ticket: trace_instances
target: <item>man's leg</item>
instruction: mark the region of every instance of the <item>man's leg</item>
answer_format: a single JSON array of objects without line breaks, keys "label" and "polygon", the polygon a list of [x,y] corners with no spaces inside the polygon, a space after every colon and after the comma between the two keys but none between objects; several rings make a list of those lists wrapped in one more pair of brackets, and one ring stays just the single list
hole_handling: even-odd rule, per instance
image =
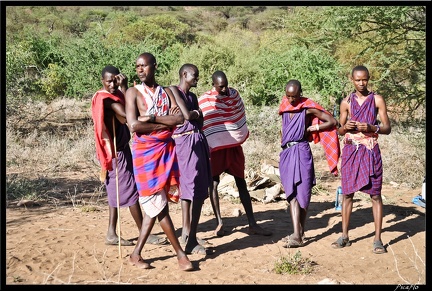
[{"label": "man's leg", "polygon": [[291,218],[293,226],[293,233],[291,237],[290,235],[290,239],[300,242],[302,241],[302,235],[303,231],[304,231],[301,223],[301,219],[302,215],[301,212],[301,208],[296,198],[294,197],[290,202],[290,208]]},{"label": "man's leg", "polygon": [[116,228],[118,220],[117,216],[118,214],[118,209],[115,207],[111,207],[110,205],[109,210],[109,223],[107,235],[105,240],[105,244],[110,245],[118,245],[119,241],[120,238],[121,242],[121,246],[132,246],[134,242],[127,240],[126,240],[120,237],[120,234],[117,234]]},{"label": "man's leg", "polygon": [[382,226],[383,214],[383,206],[382,199],[381,195],[373,195],[371,196],[372,202],[372,209],[374,221],[375,230],[375,234],[374,241],[381,241]]},{"label": "man's leg", "polygon": [[137,201],[137,202],[129,207],[130,212],[140,232],[141,229],[143,218],[141,207],[138,200]]},{"label": "man's leg", "polygon": [[263,229],[258,225],[254,217],[254,216],[251,199],[249,191],[248,191],[246,182],[244,178],[242,178],[234,176],[237,187],[239,191],[239,194],[240,200],[245,210],[247,216],[249,227],[249,233],[252,234],[258,234],[268,236],[272,234],[271,232]]},{"label": "man's leg", "polygon": [[[139,202],[138,200],[135,204],[129,207],[130,212],[140,232],[141,229],[143,218],[142,210]],[[151,244],[158,245],[164,245],[168,243],[166,239],[162,237],[154,235],[155,234],[150,234],[147,241],[146,242]]]},{"label": "man's leg", "polygon": [[182,220],[182,226],[181,241],[185,243],[187,242],[189,235],[190,237],[191,225],[191,200],[189,200],[181,199]]},{"label": "man's leg", "polygon": [[224,234],[223,224],[220,210],[220,206],[218,193],[217,188],[220,181],[220,177],[218,176],[213,176],[213,186],[210,192],[210,199],[213,211],[216,217],[217,223],[217,227],[214,233],[218,236],[223,236]]},{"label": "man's leg", "polygon": [[350,217],[352,212],[353,204],[353,199],[354,193],[352,193],[347,195],[343,195],[342,206],[341,215],[342,213],[342,234],[336,241],[332,243],[332,247],[337,248],[342,248],[346,246],[350,246],[352,244],[349,240],[349,233],[348,235],[349,229]]},{"label": "man's leg", "polygon": [[372,209],[374,221],[375,230],[375,234],[373,244],[373,253],[378,254],[386,253],[387,251],[381,240],[382,227],[383,213],[383,206],[382,199],[381,195],[371,195],[372,203]]},{"label": "man's leg", "polygon": [[308,210],[300,207],[300,221],[302,232],[301,230],[301,235],[302,239],[304,238],[305,226],[306,221],[307,213]]},{"label": "man's leg", "polygon": [[342,211],[341,209],[342,215],[342,237],[345,238],[349,238],[349,233],[348,235],[349,229],[350,217],[352,212],[353,204],[353,199],[354,193],[351,194],[345,195],[344,194],[342,205]]},{"label": "man's leg", "polygon": [[109,206],[109,222],[108,229],[106,237],[107,240],[112,241],[116,240],[117,236],[116,230],[117,218],[117,208]]},{"label": "man's leg", "polygon": [[193,270],[193,266],[186,254],[182,248],[178,239],[175,233],[174,224],[173,226],[172,220],[169,214],[169,208],[167,204],[161,212],[157,215],[160,225],[167,236],[176,253],[180,269],[184,271],[188,271]]},{"label": "man's leg", "polygon": [[204,246],[200,245],[200,243],[199,243],[196,235],[202,208],[203,204],[204,201],[200,199],[196,200],[194,199],[191,204],[192,208],[192,217],[190,225],[190,230],[188,239],[187,243],[185,247],[185,252],[188,253],[195,253],[204,255],[206,254],[206,250]]},{"label": "man's leg", "polygon": [[156,217],[152,218],[146,214],[145,214],[140,232],[137,243],[133,251],[130,255],[129,262],[133,265],[143,269],[149,269],[150,265],[144,261],[141,255],[141,252],[150,233],[154,225],[156,218]]}]

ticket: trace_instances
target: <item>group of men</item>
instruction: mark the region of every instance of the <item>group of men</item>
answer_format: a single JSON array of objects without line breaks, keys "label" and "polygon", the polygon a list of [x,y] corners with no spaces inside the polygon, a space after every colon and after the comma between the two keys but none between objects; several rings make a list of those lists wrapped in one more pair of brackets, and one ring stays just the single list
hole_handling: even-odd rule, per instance
[{"label": "group of men", "polygon": [[[151,234],[156,218],[176,253],[180,270],[188,271],[195,270],[187,254],[206,254],[205,241],[197,237],[197,230],[204,200],[209,198],[216,218],[215,235],[222,236],[226,234],[220,211],[218,189],[219,177],[224,172],[234,177],[249,224],[248,233],[269,236],[273,233],[259,226],[255,220],[251,199],[245,179],[245,157],[241,146],[249,136],[244,104],[237,90],[228,86],[228,79],[223,71],[215,71],[212,76],[212,88],[198,98],[190,89],[197,86],[199,71],[194,64],[184,64],[179,71],[180,84],[163,87],[156,82],[155,75],[157,64],[155,56],[147,52],[139,55],[135,62],[136,73],[142,83],[128,88],[127,78],[112,66],[106,66],[102,71],[102,88],[92,97],[92,116],[94,121],[96,153],[101,165],[101,179],[106,185],[109,208],[109,221],[106,244],[134,245],[131,241],[123,239],[116,231],[118,208],[128,206],[139,230],[139,236],[129,259],[130,264],[145,269],[151,266],[140,256],[145,243],[163,244],[168,243],[165,239]],[[279,113],[282,117],[282,130],[280,167],[285,170],[281,178],[290,207],[294,233],[282,239],[285,247],[297,247],[303,245],[306,215],[315,178],[309,141],[325,143],[333,140],[332,149],[339,146],[337,133],[346,135],[357,143],[345,142],[346,146],[354,144],[364,145],[356,140],[370,139],[368,132],[379,133],[391,133],[384,101],[381,96],[373,94],[383,126],[379,127],[375,116],[373,120],[362,120],[364,115],[356,115],[350,105],[352,100],[360,99],[362,103],[367,92],[367,82],[357,72],[366,72],[369,80],[369,72],[363,67],[353,72],[353,77],[362,79],[361,85],[355,85],[357,95],[342,100],[339,132],[335,132],[339,123],[319,105],[301,95],[300,81],[290,80],[287,84]],[[349,246],[348,232],[349,216],[352,209],[352,197],[355,191],[365,191],[372,196],[376,234],[373,250],[381,248],[382,203],[380,193],[382,178],[382,167],[377,166],[369,174],[373,180],[368,180],[367,173],[363,175],[367,183],[352,185],[351,177],[342,170],[342,190],[346,198],[343,203],[342,218],[342,236],[334,243],[335,247]],[[179,201],[182,209],[182,232],[178,239],[169,211],[169,201]],[[327,157],[332,172],[337,174],[338,149],[334,154],[329,153]],[[379,149],[367,152],[360,151],[357,155],[369,155],[374,162],[381,162]],[[364,166],[359,166],[359,171],[365,172]],[[368,137],[359,136],[363,133]]]}]

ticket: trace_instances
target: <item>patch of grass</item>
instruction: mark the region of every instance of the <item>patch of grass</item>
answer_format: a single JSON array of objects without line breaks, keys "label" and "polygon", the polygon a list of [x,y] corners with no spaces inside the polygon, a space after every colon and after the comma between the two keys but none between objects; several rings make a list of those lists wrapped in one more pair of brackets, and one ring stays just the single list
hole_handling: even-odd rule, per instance
[{"label": "patch of grass", "polygon": [[[58,191],[60,176],[65,174],[82,173],[79,185],[87,181],[97,181],[99,166],[95,158],[93,124],[91,117],[89,100],[78,101],[60,98],[50,103],[32,102],[21,104],[16,114],[7,114],[6,124],[6,200],[26,199],[33,200],[44,200],[69,199],[74,198]],[[424,126],[408,127],[399,126],[394,122],[391,135],[380,135],[379,140],[383,160],[384,176],[383,183],[394,183],[398,186],[421,187],[425,174],[425,157],[426,147]],[[280,147],[280,117],[276,114],[278,105],[258,107],[247,106],[247,117],[250,136],[242,146],[246,157],[246,170],[260,171],[263,160],[279,161]],[[333,179],[325,162],[325,155],[321,145],[310,143],[314,159],[317,184],[312,190],[313,195],[325,194],[333,196],[337,189],[327,189],[325,184]],[[241,204],[240,199],[233,198],[232,203]],[[75,189],[77,196],[82,189]],[[56,199],[51,198],[54,192]],[[66,179],[62,184],[70,181]]]},{"label": "patch of grass", "polygon": [[90,205],[84,205],[86,206],[82,206],[81,209],[82,212],[96,212],[101,210],[98,207]]},{"label": "patch of grass", "polygon": [[46,179],[39,178],[31,180],[20,177],[16,174],[6,176],[6,200],[24,199],[33,200],[41,200],[44,192],[47,187],[52,187]]},{"label": "patch of grass", "polygon": [[312,187],[311,192],[312,190],[312,195],[324,194],[328,195],[329,193],[322,184],[316,184],[316,185]]},{"label": "patch of grass", "polygon": [[231,195],[227,195],[229,194],[222,196],[222,199],[226,200],[232,203],[233,204],[241,204],[241,202],[240,197],[235,197]]},{"label": "patch of grass", "polygon": [[283,256],[278,259],[275,263],[274,270],[276,274],[291,274],[289,275],[298,274],[309,274],[312,272],[314,263],[310,259],[302,257],[301,251],[297,251],[294,255]]},{"label": "patch of grass", "polygon": [[14,276],[13,279],[14,283],[24,282],[23,281],[25,280],[23,279],[19,276]]}]

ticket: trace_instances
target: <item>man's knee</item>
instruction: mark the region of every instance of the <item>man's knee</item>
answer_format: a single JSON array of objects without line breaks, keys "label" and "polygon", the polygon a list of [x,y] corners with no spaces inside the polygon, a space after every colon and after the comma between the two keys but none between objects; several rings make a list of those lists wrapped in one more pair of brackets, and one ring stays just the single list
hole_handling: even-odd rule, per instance
[{"label": "man's knee", "polygon": [[235,175],[234,179],[235,177],[235,182],[239,190],[242,189],[244,190],[245,189],[247,190],[246,180],[244,178],[236,177]]}]

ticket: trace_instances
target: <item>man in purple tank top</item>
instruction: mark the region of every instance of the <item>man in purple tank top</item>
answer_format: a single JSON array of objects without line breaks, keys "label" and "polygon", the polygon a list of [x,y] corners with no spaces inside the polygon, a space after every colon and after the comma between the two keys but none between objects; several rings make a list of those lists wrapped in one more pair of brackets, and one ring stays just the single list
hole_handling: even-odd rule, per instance
[{"label": "man in purple tank top", "polygon": [[171,86],[169,87],[173,93],[184,117],[184,123],[176,127],[172,136],[176,144],[175,149],[179,166],[180,174],[180,194],[182,213],[182,233],[179,241],[185,243],[185,252],[188,254],[195,254],[206,255],[208,250],[204,247],[205,241],[196,237],[197,229],[204,201],[209,197],[209,191],[212,181],[210,162],[210,153],[206,137],[202,131],[203,121],[203,115],[199,107],[197,96],[192,92],[190,92],[191,87],[196,87],[199,79],[199,70],[195,65],[187,63],[181,66],[179,73],[180,82],[178,86]]},{"label": "man in purple tank top", "polygon": [[[341,178],[343,199],[342,206],[342,235],[331,245],[335,248],[341,248],[351,245],[348,234],[349,224],[353,206],[353,197],[355,192],[360,191],[370,195],[372,202],[372,209],[374,221],[375,232],[372,251],[376,254],[386,253],[386,249],[381,241],[383,213],[383,206],[381,194],[383,169],[380,149],[377,140],[379,134],[390,134],[391,127],[384,98],[380,95],[368,90],[369,72],[365,66],[355,66],[350,77],[356,90],[342,100],[340,107],[340,122],[339,135],[344,136],[343,141],[344,145],[341,158]],[[379,115],[381,124],[376,120]]]}]

